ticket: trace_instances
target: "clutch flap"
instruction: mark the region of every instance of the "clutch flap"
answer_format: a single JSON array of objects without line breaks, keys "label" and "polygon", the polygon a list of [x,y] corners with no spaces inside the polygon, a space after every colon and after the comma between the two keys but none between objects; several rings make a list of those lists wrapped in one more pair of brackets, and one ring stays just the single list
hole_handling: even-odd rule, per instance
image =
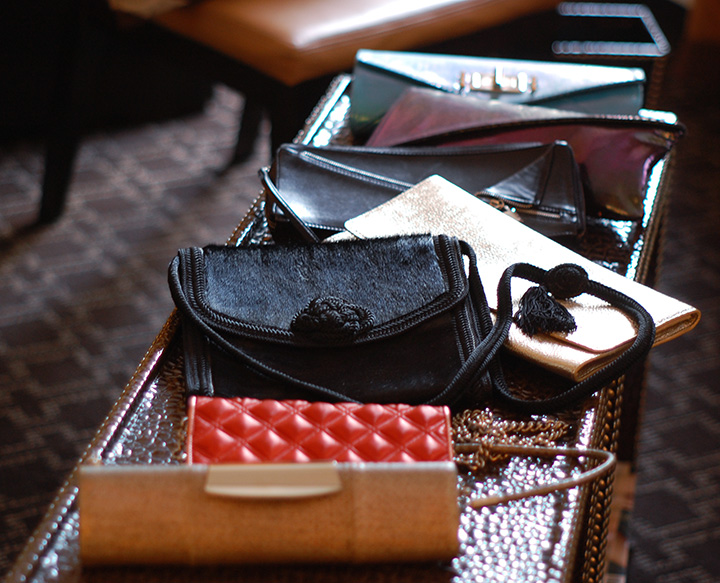
[{"label": "clutch flap", "polygon": [[330,495],[339,492],[342,488],[336,466],[328,461],[309,464],[229,464],[209,466],[204,491],[210,495],[235,499],[239,498],[252,499],[299,499]]},{"label": "clutch flap", "polygon": [[406,87],[422,87],[484,100],[498,100],[510,103],[526,103],[592,113],[636,114],[644,102],[645,73],[642,69],[610,66],[452,55],[370,50],[364,49],[357,52],[354,66],[351,105],[351,121],[354,132],[361,134],[368,132]]},{"label": "clutch flap", "polygon": [[354,241],[331,245],[271,245],[244,247],[214,246],[181,250],[175,261],[179,261],[180,284],[195,313],[212,327],[229,330],[234,334],[291,342],[331,344],[370,340],[406,329],[458,303],[466,296],[468,283],[464,274],[458,241],[425,235],[409,237],[394,237],[371,243]]},{"label": "clutch flap", "polygon": [[640,100],[627,107],[628,111],[619,111],[615,113],[635,113],[642,105],[642,88],[645,82],[645,72],[640,68],[632,68],[572,63],[550,62],[469,56],[387,51],[378,51],[363,49],[356,53],[356,67],[371,68],[406,79],[418,85],[458,93],[469,93],[489,99],[501,95],[505,101],[520,103],[541,103],[578,93],[577,107],[583,106],[580,94],[624,84],[640,86]]},{"label": "clutch flap", "polygon": [[594,125],[619,128],[628,127],[674,138],[681,136],[684,130],[680,124],[638,115],[598,115],[527,104],[515,104],[494,100],[490,101],[468,100],[459,95],[446,94],[424,88],[412,87],[404,90],[367,141],[366,146],[383,147],[414,144],[419,145],[424,142],[431,142],[434,146],[452,137],[460,138],[464,135],[485,134],[526,127]]},{"label": "clutch flap", "polygon": [[571,148],[566,142],[524,143],[455,148],[399,147],[385,148],[333,146],[321,148],[296,144],[284,144],[278,150],[275,167],[278,196],[269,195],[274,204],[275,224],[283,218],[277,213],[298,217],[308,226],[320,232],[331,233],[342,230],[345,221],[377,206],[433,174],[440,175],[472,193],[517,213],[531,226],[549,236],[575,235],[584,230],[585,224],[584,198],[577,165]]}]

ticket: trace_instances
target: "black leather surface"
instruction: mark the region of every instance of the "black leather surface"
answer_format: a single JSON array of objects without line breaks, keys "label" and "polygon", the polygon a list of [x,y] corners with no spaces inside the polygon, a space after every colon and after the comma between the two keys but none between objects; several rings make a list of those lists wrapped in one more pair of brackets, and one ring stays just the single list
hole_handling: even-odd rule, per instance
[{"label": "black leather surface", "polygon": [[[578,168],[571,148],[564,142],[514,144],[461,148],[374,148],[337,146],[320,148],[287,143],[279,149],[275,168],[277,188],[282,199],[269,206],[274,223],[282,223],[291,212],[321,235],[342,230],[345,221],[375,207],[431,175],[437,174],[484,199],[492,199],[511,209],[529,226],[550,237],[575,236],[585,229],[585,203]],[[283,215],[282,208],[291,210]]]}]

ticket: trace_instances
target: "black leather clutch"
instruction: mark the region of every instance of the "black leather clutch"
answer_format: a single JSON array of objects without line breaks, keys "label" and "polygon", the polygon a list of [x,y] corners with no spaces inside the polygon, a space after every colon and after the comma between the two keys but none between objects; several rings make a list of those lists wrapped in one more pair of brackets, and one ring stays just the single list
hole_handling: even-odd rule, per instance
[{"label": "black leather clutch", "polygon": [[[562,264],[547,270],[522,262],[505,268],[497,287],[497,316],[493,323],[473,247],[454,237],[427,234],[337,241],[314,244],[191,247],[181,250],[169,266],[169,286],[181,320],[185,378],[190,393],[218,397],[246,397],[262,399],[300,399],[310,401],[447,405],[457,410],[480,406],[496,395],[520,410],[545,413],[578,402],[614,379],[647,354],[655,338],[653,318],[636,300],[588,278],[587,271],[575,264]],[[629,349],[586,379],[546,399],[527,399],[512,393],[505,382],[499,355],[513,322],[527,335],[575,330],[576,320],[558,300],[568,299],[587,293],[623,310],[637,324],[637,334]],[[520,278],[537,284],[522,294],[515,315],[510,279]]]},{"label": "black leather clutch", "polygon": [[307,239],[321,239],[342,230],[345,221],[374,208],[432,175],[440,175],[483,200],[519,219],[530,227],[549,237],[573,236],[582,233],[585,227],[585,203],[578,168],[571,148],[563,141],[544,144],[532,143],[460,148],[410,147],[406,148],[334,147],[323,148],[292,144],[283,145],[278,150],[275,164],[270,174],[265,174],[268,196],[266,210],[270,224],[276,233],[292,225]]}]

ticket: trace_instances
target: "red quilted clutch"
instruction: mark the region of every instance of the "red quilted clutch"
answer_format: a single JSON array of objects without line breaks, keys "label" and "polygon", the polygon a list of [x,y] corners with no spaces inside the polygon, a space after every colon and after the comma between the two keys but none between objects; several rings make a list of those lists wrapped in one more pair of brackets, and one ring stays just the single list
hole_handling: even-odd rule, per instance
[{"label": "red quilted clutch", "polygon": [[447,407],[422,406],[308,402],[297,400],[261,400],[245,398],[193,397],[189,399],[188,463],[210,464],[227,463],[335,461],[342,462],[406,462],[451,461],[450,413]]}]

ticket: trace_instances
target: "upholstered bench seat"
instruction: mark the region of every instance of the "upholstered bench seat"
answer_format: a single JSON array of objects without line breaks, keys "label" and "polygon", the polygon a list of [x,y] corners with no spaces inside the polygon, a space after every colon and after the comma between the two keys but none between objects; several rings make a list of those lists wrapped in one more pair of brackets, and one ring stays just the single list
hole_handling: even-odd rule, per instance
[{"label": "upholstered bench seat", "polygon": [[554,8],[557,0],[256,0],[205,0],[195,4],[166,12],[155,17],[155,22],[179,34],[211,47],[289,86],[351,67],[356,50],[363,48],[398,50],[421,47],[474,32],[533,12]]},{"label": "upholstered bench seat", "polygon": [[[150,50],[166,53],[170,58],[201,70],[205,74],[240,91],[246,97],[236,148],[229,165],[245,159],[252,152],[261,119],[265,115],[270,119],[273,150],[281,143],[290,140],[300,128],[333,74],[349,70],[358,49],[399,50],[424,49],[529,15],[555,8],[560,0],[107,0],[106,9],[114,13],[127,12],[146,20]],[[57,110],[47,149],[39,223],[49,223],[58,218],[62,212],[82,129],[82,115],[92,92],[92,71],[98,67],[100,59],[96,44],[86,42],[88,37],[97,37],[94,19],[81,10],[80,24],[71,62],[62,67]]]}]

